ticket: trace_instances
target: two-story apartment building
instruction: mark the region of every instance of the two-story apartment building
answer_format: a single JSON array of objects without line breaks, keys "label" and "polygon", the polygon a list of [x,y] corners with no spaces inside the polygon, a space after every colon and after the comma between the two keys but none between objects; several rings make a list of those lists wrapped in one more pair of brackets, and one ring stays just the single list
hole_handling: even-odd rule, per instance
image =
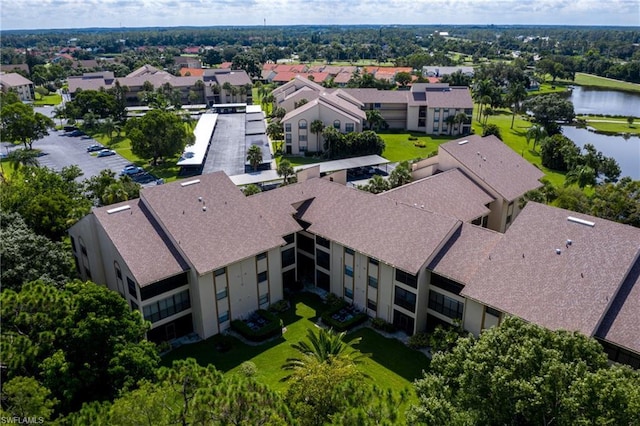
[{"label": "two-story apartment building", "polygon": [[[575,330],[600,339],[612,359],[640,366],[640,330],[637,326],[640,304],[640,230],[590,216],[530,202],[506,227],[507,216],[491,219],[496,174],[474,175],[467,171],[464,156],[458,155],[462,165],[392,191],[375,196],[319,177],[319,170],[306,170],[301,182],[247,197],[221,172],[141,190],[140,199],[96,209],[69,230],[80,275],[117,291],[153,325],[148,338],[159,342],[194,331],[203,339],[226,330],[230,320],[243,317],[282,298],[297,281],[332,292],[373,316],[391,322],[410,335],[457,319],[473,334],[501,322],[505,315],[515,315],[549,328]],[[524,192],[539,186],[525,168],[535,168],[517,156],[522,182],[510,188]],[[481,142],[474,139],[448,142],[463,147]]]},{"label": "two-story apartment building", "polygon": [[0,76],[0,90],[5,93],[9,91],[12,91],[16,93],[21,101],[33,101],[35,98],[34,86],[32,82],[18,73],[2,73]]}]

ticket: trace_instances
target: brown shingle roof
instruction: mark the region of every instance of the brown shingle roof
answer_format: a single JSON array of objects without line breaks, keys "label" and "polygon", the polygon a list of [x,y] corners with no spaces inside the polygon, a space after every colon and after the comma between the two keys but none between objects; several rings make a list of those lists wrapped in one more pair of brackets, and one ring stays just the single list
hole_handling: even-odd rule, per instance
[{"label": "brown shingle roof", "polygon": [[373,88],[355,89],[351,88],[347,88],[342,90],[357,99],[363,103],[406,103],[408,98],[409,93],[408,91],[390,90],[380,90]]},{"label": "brown shingle roof", "polygon": [[[640,248],[640,229],[550,206],[529,202],[491,252],[478,272],[461,293],[466,296],[498,309],[553,330],[557,329],[576,330],[590,336],[594,334],[600,322],[621,285],[637,258]],[[595,225],[583,224],[567,219],[571,217],[585,220]]]},{"label": "brown shingle roof", "polygon": [[[494,136],[481,137],[477,135],[472,135],[440,145],[438,148],[448,153],[464,166],[466,172],[472,177],[484,182],[506,200],[510,201],[514,200],[530,190],[535,189],[541,186],[539,179],[543,177],[543,173]],[[460,144],[466,140],[468,142]]]},{"label": "brown shingle roof", "polygon": [[465,222],[469,222],[490,212],[486,205],[495,200],[493,198],[458,169],[452,169],[399,187],[380,195],[408,205],[424,206],[426,210],[455,217]]},{"label": "brown shingle roof", "polygon": [[[100,208],[94,209],[93,213],[97,221],[102,227],[124,261],[138,284],[142,287],[182,272],[188,269],[187,265],[164,233],[159,228],[156,222],[146,209],[142,208],[140,200],[136,199]],[[129,205],[130,209],[108,214],[109,210]]]},{"label": "brown shingle roof", "polygon": [[449,90],[441,91],[426,91],[426,98],[429,108],[447,108],[468,109],[473,108],[473,102],[469,88],[465,87],[450,87]]},{"label": "brown shingle roof", "polygon": [[615,298],[603,320],[596,334],[597,337],[640,354],[640,328],[639,324],[640,306],[640,258],[627,277]]},{"label": "brown shingle roof", "polygon": [[[158,221],[167,231],[200,275],[281,245],[284,241],[269,225],[252,206],[242,193],[223,172],[215,172],[186,181],[180,181],[141,190],[141,199],[153,212]],[[189,185],[183,183],[200,181]]]},{"label": "brown shingle roof", "polygon": [[30,80],[17,73],[10,73],[6,74],[0,74],[0,84],[10,87],[14,87],[26,85],[33,84]]},{"label": "brown shingle roof", "polygon": [[454,234],[444,247],[433,260],[428,267],[438,274],[456,281],[462,284],[468,283],[474,275],[489,253],[503,235],[491,230],[466,223],[464,223]]}]

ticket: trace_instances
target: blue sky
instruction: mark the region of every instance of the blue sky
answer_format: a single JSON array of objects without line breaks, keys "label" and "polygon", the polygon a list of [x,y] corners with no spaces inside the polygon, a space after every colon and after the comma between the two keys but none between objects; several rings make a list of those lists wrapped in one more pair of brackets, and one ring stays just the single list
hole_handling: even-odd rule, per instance
[{"label": "blue sky", "polygon": [[640,0],[445,0],[441,1],[425,0],[320,0],[0,0],[0,23],[2,29],[33,29],[56,28],[171,26],[263,25],[265,19],[268,25],[329,24],[335,25],[348,24],[537,24],[564,25],[603,25],[640,26]]}]

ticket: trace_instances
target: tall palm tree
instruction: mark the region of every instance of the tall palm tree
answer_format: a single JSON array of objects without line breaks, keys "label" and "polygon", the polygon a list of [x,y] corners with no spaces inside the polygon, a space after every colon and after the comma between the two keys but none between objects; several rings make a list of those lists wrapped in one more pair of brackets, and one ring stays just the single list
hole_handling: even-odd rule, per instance
[{"label": "tall palm tree", "polygon": [[263,159],[262,155],[262,151],[258,145],[252,145],[247,151],[247,160],[251,165],[256,172],[258,167],[261,163]]},{"label": "tall palm tree", "polygon": [[316,134],[317,141],[316,144],[316,151],[320,151],[320,149],[319,138],[324,129],[324,124],[321,120],[317,119],[313,121],[312,121],[310,125],[310,129],[311,133]]},{"label": "tall palm tree", "polygon": [[455,123],[455,116],[453,115],[448,115],[444,120],[444,122],[448,125],[449,129],[449,135],[452,135],[453,128]]},{"label": "tall palm tree", "polygon": [[369,129],[376,131],[385,126],[386,122],[379,111],[374,109],[375,110],[368,110],[365,112],[366,116],[366,120],[368,124]]},{"label": "tall palm tree", "polygon": [[350,363],[354,365],[361,363],[363,359],[370,356],[370,354],[364,354],[353,349],[352,346],[358,344],[362,338],[357,338],[348,343],[343,340],[347,332],[336,333],[332,330],[317,328],[317,332],[312,329],[307,330],[307,341],[301,341],[292,345],[292,347],[301,353],[303,357],[297,358],[288,358],[282,368],[288,370],[292,370],[303,369],[311,363],[316,362],[331,364],[335,362],[343,362]]},{"label": "tall palm tree", "polygon": [[510,128],[513,129],[514,122],[516,113],[520,110],[521,102],[527,98],[527,92],[525,86],[521,83],[514,82],[509,85],[507,95],[507,102],[511,105],[512,111],[512,119]]},{"label": "tall palm tree", "polygon": [[482,109],[484,104],[490,102],[485,102],[485,97],[490,97],[490,96],[494,89],[494,85],[492,81],[487,79],[485,79],[476,83],[472,91],[472,96],[475,102],[479,104],[478,119],[479,123],[481,119]]},{"label": "tall palm tree", "polygon": [[547,136],[546,128],[539,124],[535,124],[529,128],[526,133],[526,140],[528,145],[531,139],[535,140],[534,141],[533,148],[534,152],[538,142]]},{"label": "tall palm tree", "polygon": [[469,118],[467,114],[463,112],[460,112],[455,115],[455,119],[454,121],[458,126],[458,133],[462,133],[462,129],[465,122],[466,123]]},{"label": "tall palm tree", "polygon": [[15,149],[9,153],[7,157],[9,162],[14,170],[18,170],[20,167],[27,166],[39,166],[37,158],[39,154],[39,151],[30,149]]},{"label": "tall palm tree", "polygon": [[289,176],[293,175],[294,173],[294,169],[290,162],[286,159],[282,159],[276,170],[278,175],[279,176],[283,177],[283,185],[287,185]]}]

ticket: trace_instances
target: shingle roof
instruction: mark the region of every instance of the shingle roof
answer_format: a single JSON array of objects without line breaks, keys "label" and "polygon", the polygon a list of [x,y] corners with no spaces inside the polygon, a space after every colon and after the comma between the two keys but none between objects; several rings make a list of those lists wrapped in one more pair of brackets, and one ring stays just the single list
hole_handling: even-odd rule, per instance
[{"label": "shingle roof", "polygon": [[486,205],[495,200],[490,195],[476,184],[458,169],[453,169],[407,184],[381,194],[380,195],[408,205],[424,206],[426,210],[455,217],[464,222],[469,222],[490,212]]},{"label": "shingle roof", "polygon": [[431,262],[428,268],[440,275],[456,281],[464,285],[470,281],[484,261],[489,253],[500,239],[503,235],[491,230],[466,223],[464,223],[454,234],[445,246]]},{"label": "shingle roof", "polygon": [[484,182],[506,200],[510,201],[514,200],[530,190],[535,189],[541,186],[539,179],[543,177],[543,173],[494,136],[481,137],[476,134],[448,142],[439,146],[439,150],[444,150],[462,164],[466,172]]},{"label": "shingle roof", "polygon": [[473,102],[469,88],[465,87],[450,87],[449,90],[441,91],[426,91],[426,100],[429,107],[438,108],[442,107],[451,108],[465,109],[473,108]]},{"label": "shingle roof", "polygon": [[408,98],[409,91],[389,90],[380,90],[373,88],[356,89],[350,88],[340,89],[364,103],[406,103]]},{"label": "shingle roof", "polygon": [[414,274],[442,247],[448,238],[461,223],[455,219],[433,213],[365,192],[349,188],[325,179],[311,179],[302,183],[291,185],[251,197],[261,204],[263,209],[276,211],[283,202],[289,205],[309,200],[304,211],[299,213],[301,219],[311,224],[308,230],[313,233],[332,240],[405,271]]},{"label": "shingle roof", "polygon": [[605,316],[596,334],[597,337],[640,354],[640,326],[638,326],[638,315],[640,312],[640,258],[627,277]]},{"label": "shingle roof", "polygon": [[284,241],[269,225],[252,206],[241,192],[223,172],[213,172],[188,181],[195,183],[186,185],[184,180],[141,190],[141,199],[153,211],[156,218],[172,237],[180,249],[200,275],[281,245]]},{"label": "shingle roof", "polygon": [[[136,199],[100,208],[94,209],[93,214],[98,222],[102,227],[131,272],[136,282],[142,287],[187,270],[188,266],[173,246],[169,239],[146,209],[142,208],[140,200]],[[130,205],[130,209],[109,214],[110,210]]]},{"label": "shingle roof", "polygon": [[[557,329],[576,330],[590,336],[594,334],[600,322],[621,285],[640,253],[640,229],[550,206],[529,202],[514,222],[487,257],[477,273],[465,287],[462,294],[490,306],[553,330]],[[570,218],[576,218],[587,222],[582,224]]]},{"label": "shingle roof", "polygon": [[9,73],[7,74],[0,74],[0,83],[10,87],[14,87],[26,85],[33,84],[30,80],[17,73]]}]

